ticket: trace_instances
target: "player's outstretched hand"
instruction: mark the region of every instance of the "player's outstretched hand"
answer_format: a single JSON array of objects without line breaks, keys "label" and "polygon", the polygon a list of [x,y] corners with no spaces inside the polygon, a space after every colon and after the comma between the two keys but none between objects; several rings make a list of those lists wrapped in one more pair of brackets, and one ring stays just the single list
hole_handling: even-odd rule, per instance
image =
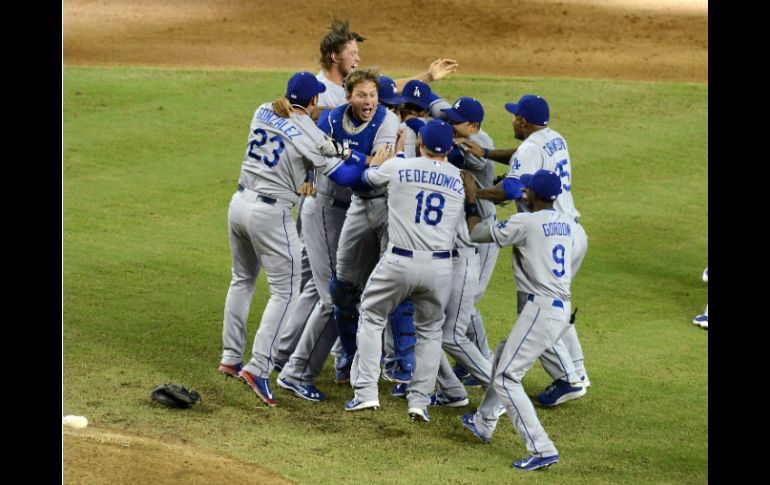
[{"label": "player's outstretched hand", "polygon": [[393,157],[395,153],[389,145],[385,145],[376,151],[368,165],[371,167],[377,166],[381,166],[386,160]]},{"label": "player's outstretched hand", "polygon": [[431,63],[428,71],[430,81],[437,81],[456,71],[458,67],[457,61],[452,59],[439,59]]},{"label": "player's outstretched hand", "polygon": [[460,170],[461,176],[464,185],[464,189],[467,202],[472,203],[476,202],[476,195],[477,181],[475,177],[469,172],[464,170]]},{"label": "player's outstretched hand", "polygon": [[405,130],[404,128],[400,128],[397,133],[397,138],[395,151],[398,153],[399,152],[403,152],[405,147]]},{"label": "player's outstretched hand", "polygon": [[484,153],[483,148],[477,143],[466,138],[461,137],[459,138],[455,138],[455,142],[461,149],[470,153],[477,157],[482,157]]},{"label": "player's outstretched hand", "polygon": [[298,195],[303,196],[303,195],[307,196],[311,196],[315,194],[316,190],[310,182],[303,182],[303,183],[300,187],[298,194]]}]

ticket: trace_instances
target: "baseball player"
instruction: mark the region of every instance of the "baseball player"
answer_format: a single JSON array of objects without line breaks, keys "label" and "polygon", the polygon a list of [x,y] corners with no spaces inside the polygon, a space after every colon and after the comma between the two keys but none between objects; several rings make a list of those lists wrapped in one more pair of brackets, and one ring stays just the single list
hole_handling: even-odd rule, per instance
[{"label": "baseball player", "polygon": [[[693,324],[697,325],[707,330],[708,328],[708,305],[707,303],[704,313],[696,316],[693,320]],[[702,279],[707,285],[708,281],[708,266],[702,274]]]},{"label": "baseball player", "polygon": [[[308,399],[308,395],[323,396],[315,387],[315,381],[338,335],[342,333],[346,359],[336,361],[336,381],[347,382],[353,353],[349,339],[351,318],[357,319],[357,294],[349,280],[338,281],[341,249],[345,240],[344,228],[354,221],[360,231],[365,233],[372,223],[375,228],[373,232],[386,238],[385,219],[386,203],[384,191],[375,192],[361,186],[352,194],[321,175],[316,180],[316,197],[311,208],[303,208],[306,219],[306,244],[320,302],[313,311],[294,352],[278,377],[278,385],[305,399],[316,401],[323,399]],[[398,118],[383,106],[378,105],[378,71],[371,69],[358,69],[349,74],[345,82],[349,102],[331,111],[326,111],[318,120],[319,127],[331,136],[333,146],[326,151],[326,155],[335,155],[340,147],[349,145],[355,154],[363,159],[380,147],[395,144],[398,125]],[[352,247],[346,250],[353,258],[358,257],[350,249],[362,252],[373,262],[351,261],[345,269],[358,286],[359,272],[369,272],[380,252],[381,241],[379,236],[371,236],[358,244],[351,242]],[[340,333],[337,325],[340,320],[349,326]],[[335,313],[346,313],[341,318],[330,320]],[[355,340],[355,330],[353,326],[352,335]],[[357,216],[350,216],[355,209]]]},{"label": "baseball player", "polygon": [[464,193],[458,169],[446,161],[446,153],[451,148],[453,131],[447,123],[431,119],[420,131],[420,157],[411,159],[391,158],[378,169],[368,168],[362,178],[375,187],[387,188],[389,244],[367,282],[362,297],[360,325],[357,338],[358,350],[355,356],[351,374],[351,384],[355,396],[344,405],[347,412],[379,407],[377,383],[380,369],[381,337],[389,316],[400,302],[409,296],[414,304],[414,320],[417,336],[415,358],[418,364],[408,388],[409,415],[412,420],[430,421],[427,409],[438,369],[441,352],[441,329],[444,319],[444,309],[450,295],[452,271],[451,249],[463,214]]},{"label": "baseball player", "polygon": [[[303,182],[306,169],[311,165],[323,169],[324,173],[340,185],[351,185],[360,180],[360,172],[366,160],[349,150],[341,152],[342,157],[327,159],[319,150],[328,142],[309,116],[315,108],[318,94],[326,89],[310,72],[298,72],[289,79],[285,97],[258,107],[252,120],[238,187],[231,200],[228,216],[229,236],[232,255],[232,279],[225,303],[223,329],[223,352],[219,372],[235,377],[239,376],[249,384],[259,399],[269,406],[276,405],[268,380],[274,365],[273,358],[276,340],[299,295],[300,273],[299,261],[301,246],[292,214],[292,206],[298,201],[298,190]],[[246,324],[257,275],[261,265],[265,268],[271,295],[265,309],[254,341],[251,360],[245,367],[241,365],[246,338]]]},{"label": "baseball player", "polygon": [[[456,137],[456,146],[460,149],[451,151],[449,160],[460,168],[471,173],[476,179],[481,188],[491,187],[494,182],[494,162],[483,155],[494,149],[492,138],[481,128],[484,116],[483,107],[479,101],[470,97],[459,97],[450,108],[442,109],[448,121],[454,128]],[[500,249],[494,244],[478,244],[480,262],[478,280],[470,322],[466,326],[468,330],[468,337],[472,340],[487,359],[491,361],[492,355],[488,343],[483,320],[477,306],[485,292],[494,270]],[[495,220],[496,212],[495,206],[491,201],[481,200],[479,204],[483,223],[491,223]],[[474,142],[483,152],[478,156],[464,149],[464,145],[457,140]],[[474,380],[480,384],[484,384],[460,364],[454,369],[457,374],[461,368],[468,376],[467,382],[469,384]]]},{"label": "baseball player", "polygon": [[499,246],[514,246],[513,268],[517,289],[526,295],[524,306],[507,338],[498,345],[494,356],[493,385],[487,388],[477,412],[464,414],[461,423],[482,441],[489,442],[499,420],[497,406],[502,402],[513,425],[530,453],[526,458],[512,462],[512,466],[527,471],[549,466],[559,461],[558,451],[538,420],[535,410],[522,385],[523,377],[539,356],[554,345],[570,326],[570,291],[573,236],[577,224],[571,216],[556,210],[554,201],[562,192],[562,178],[554,171],[541,169],[532,174],[525,174],[519,179],[518,198],[524,195],[532,212],[520,212],[497,224],[482,224],[476,204],[475,183],[471,177],[464,175],[467,202],[467,220],[472,240],[479,242],[493,242]]},{"label": "baseball player", "polygon": [[[517,198],[520,193],[522,175],[531,174],[540,169],[546,169],[556,172],[561,177],[563,193],[555,202],[555,208],[574,220],[572,258],[572,275],[576,275],[581,265],[587,249],[587,236],[579,220],[580,214],[575,207],[572,195],[572,167],[567,144],[562,135],[547,126],[550,118],[549,106],[544,98],[534,95],[523,95],[518,103],[506,103],[505,108],[514,115],[513,126],[515,137],[523,143],[512,152],[509,173],[503,181],[492,188],[479,190],[477,197],[498,202]],[[584,356],[574,325],[570,325],[566,335],[553,347],[542,354],[541,359],[544,368],[554,380],[538,397],[538,401],[544,406],[553,406],[584,396],[590,384],[584,365]],[[526,292],[517,291],[517,312],[521,312],[526,302]],[[517,206],[520,212],[530,210],[525,200],[517,200]],[[490,153],[490,157],[497,155]]]},{"label": "baseball player", "polygon": [[[369,274],[387,245],[387,191],[381,188],[356,187],[343,225],[338,243],[336,267],[329,284],[340,340],[347,356],[352,357],[356,349],[355,337],[358,324],[358,306],[361,290]],[[382,146],[394,146],[399,123],[397,115],[378,103],[379,73],[373,69],[354,71],[345,81],[350,103],[337,108],[319,119],[319,127],[338,142],[352,147],[362,153],[373,153]]]},{"label": "baseball player", "polygon": [[[314,119],[318,119],[318,115],[325,109],[332,109],[346,103],[346,91],[342,81],[359,66],[361,61],[358,44],[366,40],[364,36],[350,30],[348,21],[342,21],[335,19],[320,44],[320,62],[322,67],[317,76],[318,80],[326,85],[327,91],[321,94],[319,101],[320,106],[314,113]],[[409,80],[416,79],[431,82],[439,80],[457,70],[458,65],[456,61],[451,59],[439,59],[431,63],[427,71],[415,75],[411,77],[397,80],[394,84],[401,87]],[[335,357],[335,382],[346,382],[349,378],[349,368],[353,357],[344,351],[340,340],[332,348],[332,353]],[[399,308],[399,312],[409,312],[408,307]],[[302,300],[310,301],[309,295]],[[304,304],[300,309],[308,308]],[[350,199],[348,194],[345,198]],[[311,287],[310,292],[315,288]],[[304,315],[305,311],[299,314]]]}]

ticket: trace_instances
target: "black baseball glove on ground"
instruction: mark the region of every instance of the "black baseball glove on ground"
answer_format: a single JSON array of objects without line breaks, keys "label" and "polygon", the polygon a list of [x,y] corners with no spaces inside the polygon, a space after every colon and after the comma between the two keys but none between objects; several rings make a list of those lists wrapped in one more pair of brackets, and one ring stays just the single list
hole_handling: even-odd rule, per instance
[{"label": "black baseball glove on ground", "polygon": [[189,390],[184,387],[167,383],[156,386],[152,391],[151,396],[152,400],[170,408],[178,408],[182,409],[191,407],[197,402],[201,401],[201,396],[194,390]]}]

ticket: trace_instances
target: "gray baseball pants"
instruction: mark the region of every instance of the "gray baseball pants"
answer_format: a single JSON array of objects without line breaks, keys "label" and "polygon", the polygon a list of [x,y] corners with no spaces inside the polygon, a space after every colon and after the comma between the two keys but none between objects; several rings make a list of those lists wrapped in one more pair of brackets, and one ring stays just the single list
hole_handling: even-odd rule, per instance
[{"label": "gray baseball pants", "polygon": [[[445,320],[442,330],[442,348],[486,388],[491,382],[492,365],[491,360],[484,356],[475,343],[468,338],[467,333],[476,296],[479,279],[480,259],[476,247],[456,249],[458,256],[453,258],[453,285],[451,295],[445,310]],[[438,386],[447,397],[464,397],[468,395],[463,385],[455,375],[446,355],[442,353],[441,362],[438,375]]]},{"label": "gray baseball pants", "polygon": [[314,283],[314,290],[318,296],[318,300],[309,317],[294,351],[279,376],[295,384],[307,385],[314,384],[338,336],[338,332],[333,313],[333,306],[328,288],[333,269],[336,265],[337,245],[346,215],[346,207],[335,203],[334,199],[320,193],[314,198],[308,198],[303,206],[304,236]]},{"label": "gray baseball pants", "polygon": [[493,364],[493,385],[488,387],[474,417],[474,424],[483,435],[492,437],[498,421],[498,408],[501,403],[505,406],[508,416],[530,453],[539,456],[551,456],[559,453],[540,423],[532,403],[526,393],[521,382],[525,374],[544,351],[552,347],[565,333],[569,327],[570,307],[569,302],[561,302],[562,307],[554,306],[555,300],[537,296],[531,301],[527,301],[508,337],[497,346]]},{"label": "gray baseball pants", "polygon": [[231,365],[241,363],[246,337],[246,326],[256,280],[261,266],[265,268],[270,295],[254,340],[251,360],[244,368],[258,377],[268,378],[274,366],[275,343],[298,300],[301,276],[300,271],[301,246],[291,210],[293,204],[279,199],[271,204],[259,198],[256,192],[245,189],[234,194],[231,200],[228,215],[229,236],[232,258],[232,279],[225,303],[223,329],[223,363]]},{"label": "gray baseball pants", "polygon": [[408,387],[407,398],[410,407],[427,408],[436,381],[441,354],[441,329],[444,319],[444,311],[451,292],[452,262],[450,257],[436,259],[433,252],[414,251],[411,257],[394,254],[389,247],[371,274],[362,295],[361,313],[357,337],[357,351],[351,371],[351,385],[357,398],[363,401],[378,400],[378,381],[380,373],[380,359],[382,352],[382,335],[391,314],[399,303],[411,296],[415,311],[414,320],[416,332],[415,357],[415,368],[412,379]]}]

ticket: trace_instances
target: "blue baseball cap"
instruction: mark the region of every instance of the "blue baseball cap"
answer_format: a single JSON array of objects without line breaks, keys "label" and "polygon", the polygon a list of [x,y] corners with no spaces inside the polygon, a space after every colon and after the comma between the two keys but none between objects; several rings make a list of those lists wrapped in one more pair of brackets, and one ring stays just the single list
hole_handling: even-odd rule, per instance
[{"label": "blue baseball cap", "polygon": [[402,102],[415,104],[425,110],[430,106],[432,91],[428,84],[418,80],[412,80],[407,82],[403,89],[401,94]]},{"label": "blue baseball cap", "polygon": [[393,105],[397,105],[403,102],[403,98],[398,95],[398,90],[394,80],[389,77],[382,75],[379,77],[378,94],[378,98],[380,103],[393,106]]},{"label": "blue baseball cap", "polygon": [[530,123],[541,126],[547,126],[549,121],[550,114],[549,107],[545,99],[536,95],[523,95],[518,103],[505,103],[506,110],[515,115],[523,117]]},{"label": "blue baseball cap", "polygon": [[323,83],[319,82],[313,74],[306,71],[302,71],[294,74],[289,80],[287,84],[287,90],[285,96],[291,100],[309,100],[320,93],[325,92],[326,87]]},{"label": "blue baseball cap", "polygon": [[442,110],[446,115],[449,120],[458,123],[469,122],[482,123],[484,116],[484,111],[480,102],[474,98],[468,97],[460,97],[453,105],[451,108],[443,109]]},{"label": "blue baseball cap", "polygon": [[431,119],[420,128],[419,133],[426,148],[434,152],[445,154],[451,149],[453,144],[454,130],[449,124],[443,121],[435,119]]},{"label": "blue baseball cap", "polygon": [[519,178],[525,187],[533,190],[538,197],[544,200],[552,201],[556,199],[558,195],[562,192],[561,181],[560,177],[556,172],[544,169],[541,169],[533,174],[524,174]]}]

